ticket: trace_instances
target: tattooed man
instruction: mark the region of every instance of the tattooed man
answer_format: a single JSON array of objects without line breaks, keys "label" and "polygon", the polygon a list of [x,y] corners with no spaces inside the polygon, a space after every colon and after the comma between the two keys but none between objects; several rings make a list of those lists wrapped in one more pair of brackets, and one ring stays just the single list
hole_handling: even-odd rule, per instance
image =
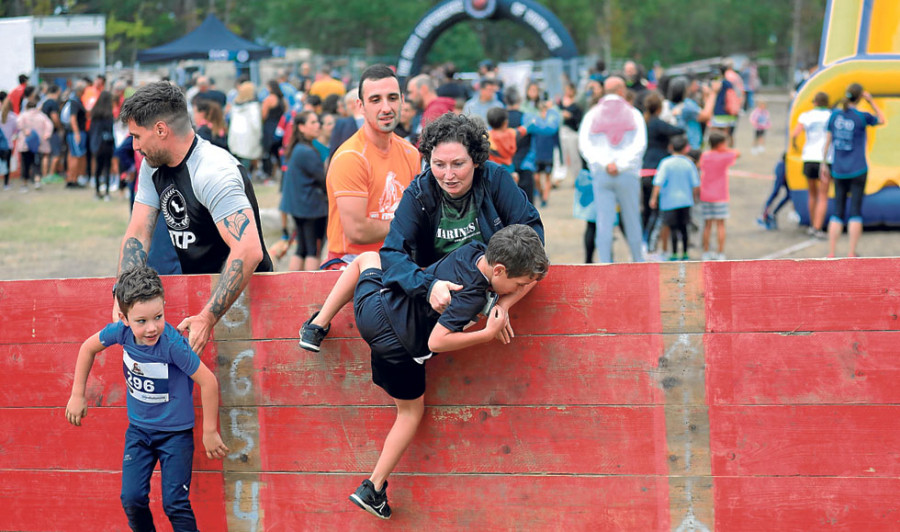
[{"label": "tattooed man", "polygon": [[199,313],[185,319],[177,328],[182,331],[188,330],[190,347],[199,354],[205,346],[213,327],[241,293],[254,271],[272,271],[272,263],[263,242],[257,201],[246,169],[227,152],[198,137],[193,130],[186,100],[179,88],[167,82],[155,82],[140,88],[122,106],[120,116],[133,138],[134,149],[145,157],[140,171],[134,208],[122,245],[118,266],[118,272],[145,263],[157,217],[162,214],[184,274],[222,273],[209,301]]}]

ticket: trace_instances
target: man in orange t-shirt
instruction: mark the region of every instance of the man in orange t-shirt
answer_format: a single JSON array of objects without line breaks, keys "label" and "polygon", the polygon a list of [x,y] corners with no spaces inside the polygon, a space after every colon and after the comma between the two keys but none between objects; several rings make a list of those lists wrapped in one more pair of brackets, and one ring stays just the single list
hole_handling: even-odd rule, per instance
[{"label": "man in orange t-shirt", "polygon": [[393,133],[399,121],[402,98],[398,79],[392,70],[384,65],[373,65],[364,71],[361,77],[358,103],[364,115],[363,126],[337,150],[329,166],[326,180],[329,208],[327,232],[329,261],[380,249],[403,193],[420,169],[419,153],[414,146]]}]

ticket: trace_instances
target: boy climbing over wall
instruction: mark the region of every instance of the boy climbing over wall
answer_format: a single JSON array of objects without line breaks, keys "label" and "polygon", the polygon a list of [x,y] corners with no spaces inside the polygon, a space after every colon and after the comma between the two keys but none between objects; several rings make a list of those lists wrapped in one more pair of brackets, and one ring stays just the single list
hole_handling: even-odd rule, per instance
[{"label": "boy climbing over wall", "polygon": [[[357,327],[361,336],[371,348],[372,380],[389,394],[397,406],[397,417],[385,441],[383,450],[372,473],[350,497],[351,501],[377,517],[388,519],[392,514],[386,497],[387,479],[411,442],[424,413],[425,361],[435,353],[462,349],[490,341],[507,325],[507,315],[502,307],[493,305],[498,295],[523,295],[545,276],[549,267],[549,261],[537,233],[527,225],[510,225],[495,233],[487,245],[474,241],[459,248],[425,270],[435,277],[461,285],[462,289],[453,293],[450,304],[442,314],[437,314],[424,300],[411,298],[402,290],[383,287],[380,256],[375,252],[362,253],[343,272],[318,313],[329,323],[340,308],[352,299]],[[306,338],[316,337],[321,342],[330,327],[322,328],[310,324],[315,314],[303,326],[300,334]],[[480,314],[487,316],[486,328],[470,332],[463,331]],[[312,328],[316,329],[316,335],[309,334]]]}]

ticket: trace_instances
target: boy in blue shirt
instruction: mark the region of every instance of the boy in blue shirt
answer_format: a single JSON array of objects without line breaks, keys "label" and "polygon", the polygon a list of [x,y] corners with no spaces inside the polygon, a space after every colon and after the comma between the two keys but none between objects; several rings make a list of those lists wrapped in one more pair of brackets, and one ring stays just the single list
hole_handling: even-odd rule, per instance
[{"label": "boy in blue shirt", "polygon": [[[653,188],[649,206],[655,209],[658,205],[663,214],[663,222],[670,230],[672,246],[672,254],[668,260],[689,260],[688,247],[690,216],[690,210],[699,195],[700,178],[695,163],[687,155],[691,148],[685,136],[681,135],[672,138],[669,149],[672,154],[661,161],[653,180]],[[678,240],[682,242],[682,255],[678,254]]]},{"label": "boy in blue shirt", "polygon": [[[507,315],[502,307],[493,305],[500,295],[522,295],[547,274],[549,262],[538,234],[528,225],[515,224],[505,227],[493,235],[486,247],[483,242],[473,241],[459,248],[425,270],[434,277],[461,285],[462,289],[453,293],[450,304],[442,314],[437,314],[425,300],[408,296],[403,290],[383,286],[380,256],[373,252],[362,253],[343,272],[318,313],[329,323],[339,309],[353,298],[355,319],[360,335],[371,348],[372,380],[392,397],[398,409],[396,420],[385,441],[384,447],[373,472],[350,497],[351,501],[377,517],[388,519],[392,515],[386,497],[387,479],[413,438],[424,413],[425,361],[434,353],[457,350],[490,341],[507,325]],[[471,332],[463,332],[480,313],[488,318],[484,329]],[[312,316],[302,327],[320,329],[319,340],[323,339],[331,325],[323,329],[311,324]]]},{"label": "boy in blue shirt", "polygon": [[189,499],[192,468],[194,412],[192,397],[193,381],[200,385],[203,413],[203,442],[208,458],[224,458],[228,452],[217,430],[218,400],[218,384],[215,376],[191,349],[186,339],[164,320],[164,290],[158,274],[151,267],[141,266],[123,271],[113,289],[118,303],[120,321],[109,325],[83,342],[78,355],[71,397],[66,408],[66,419],[77,427],[87,414],[85,387],[95,356],[110,345],[123,345],[123,369],[127,387],[127,409],[129,420],[124,452],[121,500],[131,528],[134,532],[155,530],[149,505],[150,478],[158,460],[161,467],[164,510],[174,531],[197,531],[197,525]]}]

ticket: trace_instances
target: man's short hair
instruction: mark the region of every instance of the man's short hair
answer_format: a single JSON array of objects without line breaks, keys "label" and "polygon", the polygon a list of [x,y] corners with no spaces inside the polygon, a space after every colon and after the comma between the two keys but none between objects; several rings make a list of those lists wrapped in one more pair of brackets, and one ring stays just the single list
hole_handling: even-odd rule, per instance
[{"label": "man's short hair", "polygon": [[499,86],[499,80],[498,80],[494,78],[483,78],[480,80],[480,84],[479,86],[483,88],[484,87],[490,85],[497,87]]},{"label": "man's short hair", "polygon": [[445,113],[427,125],[419,140],[419,150],[426,162],[430,163],[430,157],[434,148],[442,143],[451,142],[457,142],[463,145],[476,165],[482,165],[488,159],[490,152],[490,141],[484,125],[480,118],[475,118],[454,113]]},{"label": "man's short hair", "polygon": [[121,109],[119,119],[125,124],[132,120],[140,127],[149,128],[159,121],[165,122],[174,133],[182,136],[188,134],[191,130],[191,121],[186,100],[184,95],[179,88],[165,81],[161,81],[148,84],[136,90],[130,98],[126,99]]},{"label": "man's short hair", "polygon": [[508,113],[506,109],[501,107],[493,107],[487,111],[487,124],[493,129],[497,129],[503,127],[508,120]]},{"label": "man's short hair", "polygon": [[420,74],[410,79],[407,86],[415,86],[420,88],[427,86],[430,92],[434,93],[437,89],[436,84],[434,80],[430,75],[426,74]]},{"label": "man's short hair", "polygon": [[363,85],[366,80],[376,81],[387,78],[391,78],[398,79],[395,72],[391,68],[384,64],[374,64],[365,69],[361,75],[358,90],[358,96],[360,100],[363,100]]},{"label": "man's short hair", "polygon": [[164,290],[158,273],[151,267],[144,265],[140,265],[128,269],[120,274],[115,287],[115,296],[119,306],[119,310],[126,316],[135,303],[147,301],[160,297],[164,298]]},{"label": "man's short hair", "polygon": [[528,276],[538,281],[545,276],[549,268],[549,259],[539,236],[532,227],[522,224],[513,224],[501,229],[490,238],[485,255],[487,262],[492,266],[499,263],[506,267],[508,277],[515,277]]}]

